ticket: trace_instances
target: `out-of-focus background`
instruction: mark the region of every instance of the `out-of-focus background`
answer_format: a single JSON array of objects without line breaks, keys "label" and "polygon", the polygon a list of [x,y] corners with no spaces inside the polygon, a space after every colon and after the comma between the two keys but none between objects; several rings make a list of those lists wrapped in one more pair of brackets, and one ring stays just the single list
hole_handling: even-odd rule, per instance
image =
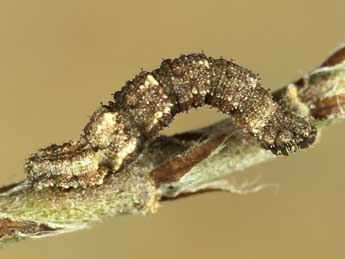
[{"label": "out-of-focus background", "polygon": [[[239,63],[261,74],[263,86],[275,89],[299,77],[322,62],[332,50],[345,41],[345,4],[344,0],[312,1],[291,0],[287,1],[251,1],[247,0],[229,1],[120,1],[62,0],[58,1],[36,0],[0,0],[0,108],[1,126],[0,131],[1,185],[22,179],[24,159],[40,147],[77,138],[89,116],[100,103],[110,100],[111,95],[142,69],[149,71],[157,67],[162,58],[175,57],[183,53],[203,51],[210,56],[232,58]],[[237,174],[230,179],[239,183],[259,179],[258,183],[278,184],[279,189],[269,188],[258,193],[243,196],[224,193],[205,194],[178,201],[163,204],[157,214],[145,217],[129,216],[106,219],[104,224],[96,224],[89,230],[38,240],[25,241],[0,251],[0,259],[29,258],[167,258],[253,258],[258,259],[281,258],[344,258],[344,241],[345,223],[344,124],[334,125],[323,132],[322,140],[315,147],[287,158],[283,157]],[[169,134],[206,125],[225,117],[219,113],[206,108],[179,116],[165,133]]]}]

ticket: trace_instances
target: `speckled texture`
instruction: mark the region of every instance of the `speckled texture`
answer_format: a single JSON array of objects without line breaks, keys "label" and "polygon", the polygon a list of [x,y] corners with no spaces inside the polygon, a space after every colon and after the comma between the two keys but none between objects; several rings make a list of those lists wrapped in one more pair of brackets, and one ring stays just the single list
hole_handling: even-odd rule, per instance
[{"label": "speckled texture", "polygon": [[205,105],[209,105],[233,117],[236,126],[255,137],[263,148],[271,150],[275,154],[286,154],[299,148],[306,148],[315,141],[316,131],[312,121],[305,119],[300,115],[285,109],[284,105],[275,102],[269,92],[260,86],[258,76],[249,70],[224,59],[214,59],[203,54],[188,54],[173,60],[164,60],[159,68],[151,72],[142,72],[126,84],[122,89],[114,94],[114,102],[110,102],[97,110],[92,116],[85,128],[80,140],[59,146],[53,145],[41,150],[29,158],[25,166],[28,177],[36,187],[40,189],[50,186],[65,188],[85,187],[102,184],[104,177],[111,173],[119,170],[125,163],[135,158],[145,142],[156,137],[161,129],[169,125],[176,114],[182,112]]},{"label": "speckled texture", "polygon": [[167,59],[163,61],[159,69],[149,72],[143,72],[127,83],[119,92],[115,93],[115,102],[109,102],[109,108],[115,112],[119,112],[132,121],[132,127],[137,129],[144,138],[156,136],[161,129],[170,124],[175,114],[205,105],[209,105],[216,108],[225,113],[232,115],[237,126],[256,137],[265,149],[269,149],[275,154],[287,154],[300,148],[306,148],[315,141],[316,129],[312,122],[293,112],[288,112],[284,106],[274,102],[270,93],[259,85],[258,76],[249,70],[224,59],[214,59],[203,54],[182,55],[174,60]]},{"label": "speckled texture", "polygon": [[58,185],[63,188],[76,187],[92,181],[101,181],[107,173],[105,169],[101,168],[98,162],[97,155],[99,155],[91,150],[85,142],[80,141],[78,142],[69,142],[59,146],[54,144],[47,147],[32,155],[25,165],[25,169],[28,173],[28,179],[32,181],[35,186],[40,189],[46,187]]}]

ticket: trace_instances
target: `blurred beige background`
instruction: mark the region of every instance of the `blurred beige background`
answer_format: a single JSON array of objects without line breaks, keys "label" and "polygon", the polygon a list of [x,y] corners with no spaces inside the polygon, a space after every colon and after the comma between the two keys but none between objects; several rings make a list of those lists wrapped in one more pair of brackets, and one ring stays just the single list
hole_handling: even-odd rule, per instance
[{"label": "blurred beige background", "polygon": [[[57,1],[37,0],[1,0],[0,5],[0,111],[1,121],[0,138],[1,166],[0,183],[4,184],[23,178],[23,163],[26,156],[40,147],[78,137],[90,114],[101,101],[105,102],[111,98],[111,94],[142,69],[151,70],[158,66],[162,58],[203,50],[210,56],[231,58],[261,74],[264,86],[273,89],[283,85],[316,66],[336,47],[345,40],[345,0],[313,1],[250,1],[246,0],[230,1],[119,1],[61,0]],[[260,183],[272,183],[280,185],[278,191],[271,189],[244,196],[222,193],[206,194],[170,203],[164,203],[156,215],[145,217],[128,217],[110,218],[103,224],[96,224],[89,230],[44,239],[23,242],[0,251],[0,259],[25,258],[142,258],[237,258],[267,259],[272,258],[344,258],[345,214],[344,123],[324,131],[322,140],[315,148],[287,158],[280,158],[235,175],[236,181],[253,180],[260,176]],[[179,116],[166,132],[168,134],[206,125],[224,117],[213,110],[203,109]]]}]

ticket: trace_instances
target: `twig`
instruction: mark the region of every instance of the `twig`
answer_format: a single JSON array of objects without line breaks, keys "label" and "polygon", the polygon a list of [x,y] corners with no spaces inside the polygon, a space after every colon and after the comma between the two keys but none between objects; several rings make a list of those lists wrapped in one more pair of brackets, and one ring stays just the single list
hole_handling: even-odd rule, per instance
[{"label": "twig", "polygon": [[[108,177],[102,185],[85,189],[74,189],[66,191],[54,189],[34,190],[27,180],[8,186],[0,188],[0,244],[27,238],[42,237],[59,234],[85,228],[88,224],[109,216],[128,214],[139,214],[143,215],[156,212],[160,201],[177,199],[193,194],[220,190],[241,193],[257,190],[261,187],[251,188],[244,186],[235,186],[220,178],[275,157],[271,152],[262,149],[251,136],[245,135],[233,125],[231,118],[208,127],[184,133],[170,137],[162,136],[152,142],[147,144],[138,158],[119,172]],[[335,122],[345,118],[345,47],[339,49],[320,66],[299,80],[284,87],[274,93],[274,98],[278,101],[283,102],[292,110],[306,116],[312,116],[315,120],[319,130]]]}]

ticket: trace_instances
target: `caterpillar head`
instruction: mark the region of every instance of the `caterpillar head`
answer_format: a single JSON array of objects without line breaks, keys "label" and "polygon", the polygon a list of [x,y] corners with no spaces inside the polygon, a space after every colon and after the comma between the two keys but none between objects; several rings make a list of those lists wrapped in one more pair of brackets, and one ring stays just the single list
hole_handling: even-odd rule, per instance
[{"label": "caterpillar head", "polygon": [[279,113],[265,126],[262,144],[263,148],[271,150],[274,154],[278,155],[282,154],[287,155],[300,149],[308,148],[310,146],[315,142],[317,134],[317,130],[312,121],[312,120],[299,117],[293,114],[287,113],[283,114]]}]

